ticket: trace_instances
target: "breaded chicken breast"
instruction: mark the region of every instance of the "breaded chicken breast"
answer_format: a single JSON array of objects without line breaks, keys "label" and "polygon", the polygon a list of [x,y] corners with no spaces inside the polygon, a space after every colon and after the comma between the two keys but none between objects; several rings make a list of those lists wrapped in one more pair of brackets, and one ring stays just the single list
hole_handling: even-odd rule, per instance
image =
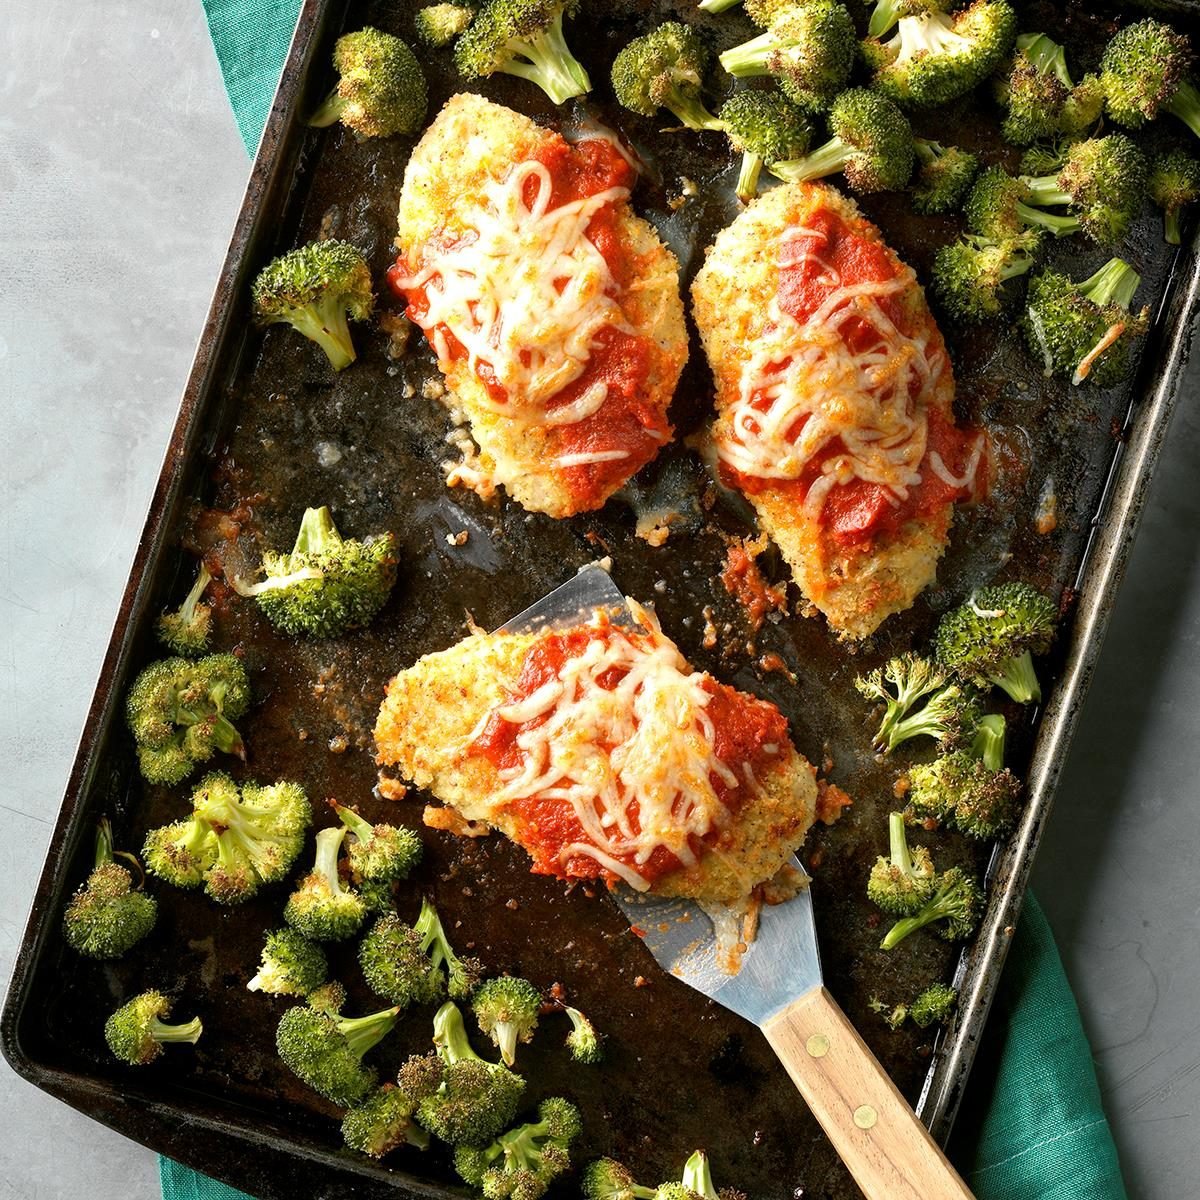
[{"label": "breaded chicken breast", "polygon": [[801,183],[777,187],[754,201],[716,239],[692,287],[693,311],[716,382],[717,417],[711,432],[724,479],[751,499],[762,526],[779,547],[800,589],[841,637],[857,639],[873,633],[888,615],[906,609],[935,576],[937,563],[947,544],[954,502],[973,494],[986,446],[981,433],[956,429],[952,409],[954,382],[946,347],[915,277],[847,197],[824,185]]},{"label": "breaded chicken breast", "polygon": [[525,116],[471,93],[452,96],[415,148],[406,170],[399,210],[398,260],[389,277],[432,344],[449,388],[448,405],[465,416],[479,454],[451,473],[450,482],[467,484],[486,495],[499,485],[527,509],[559,517],[597,508],[671,439],[667,409],[688,352],[676,259],[628,203],[636,171],[613,139],[596,137],[571,143]]},{"label": "breaded chicken breast", "polygon": [[815,771],[790,743],[785,719],[776,707],[691,670],[650,617],[640,630],[613,627],[602,619],[574,630],[474,635],[444,651],[429,655],[392,679],[374,731],[379,759],[456,811],[464,820],[492,826],[529,851],[535,872],[569,878],[622,879],[637,889],[735,906],[782,869],[815,818]]}]

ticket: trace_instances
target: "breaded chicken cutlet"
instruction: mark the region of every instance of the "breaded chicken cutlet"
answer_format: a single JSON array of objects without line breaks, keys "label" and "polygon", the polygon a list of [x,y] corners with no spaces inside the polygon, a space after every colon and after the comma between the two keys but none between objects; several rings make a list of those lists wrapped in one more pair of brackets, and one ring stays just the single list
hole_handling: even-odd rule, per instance
[{"label": "breaded chicken cutlet", "polygon": [[791,745],[784,716],[772,705],[693,671],[649,615],[636,608],[642,627],[633,631],[603,619],[563,632],[475,634],[447,650],[428,655],[392,679],[375,727],[377,757],[470,822],[482,822],[504,834],[531,854],[533,871],[566,879],[622,880],[639,890],[735,907],[783,868],[815,819],[815,770]]},{"label": "breaded chicken cutlet", "polygon": [[841,637],[868,637],[891,614],[906,609],[935,576],[938,560],[946,548],[955,502],[973,496],[986,471],[984,436],[954,427],[954,381],[946,347],[914,275],[850,201],[828,186],[800,183],[777,187],[751,203],[716,239],[692,287],[694,314],[716,382],[717,418],[711,431],[723,478],[746,494],[789,565],[799,588]]},{"label": "breaded chicken cutlet", "polygon": [[399,209],[398,261],[388,276],[434,349],[450,392],[446,404],[464,413],[479,453],[452,470],[448,479],[488,495],[499,485],[525,508],[558,517],[598,508],[669,441],[673,432],[666,414],[688,350],[676,260],[648,223],[633,214],[628,197],[637,172],[612,138],[593,137],[571,143],[525,116],[468,92],[451,98],[417,145],[407,166]]}]

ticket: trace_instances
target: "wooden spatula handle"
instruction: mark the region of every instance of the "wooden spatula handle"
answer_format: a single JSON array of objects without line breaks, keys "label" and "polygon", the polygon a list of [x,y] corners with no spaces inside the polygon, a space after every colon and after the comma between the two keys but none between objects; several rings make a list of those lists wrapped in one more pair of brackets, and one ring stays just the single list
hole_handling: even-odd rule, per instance
[{"label": "wooden spatula handle", "polygon": [[868,1200],[971,1200],[971,1193],[827,990],[820,986],[765,1021],[762,1030],[803,1097]]}]

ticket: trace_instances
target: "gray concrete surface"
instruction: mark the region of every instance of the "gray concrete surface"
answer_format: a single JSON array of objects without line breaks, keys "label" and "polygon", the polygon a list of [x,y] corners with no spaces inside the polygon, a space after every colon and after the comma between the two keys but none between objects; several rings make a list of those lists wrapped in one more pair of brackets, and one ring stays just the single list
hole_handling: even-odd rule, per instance
[{"label": "gray concrete surface", "polygon": [[[248,167],[223,94],[197,0],[111,0],[103,6],[44,0],[7,9],[0,33],[0,525],[0,989],[6,984],[70,761]],[[1200,429],[1195,372],[1159,478],[1035,879],[1084,1010],[1133,1198],[1171,1200],[1197,1194],[1200,1146],[1195,1134],[1200,1098],[1200,929],[1195,864],[1200,853],[1194,756],[1200,735],[1200,582],[1196,555]],[[32,1089],[0,1064],[0,1200],[89,1196],[94,1200],[148,1200],[158,1193],[153,1156]]]}]

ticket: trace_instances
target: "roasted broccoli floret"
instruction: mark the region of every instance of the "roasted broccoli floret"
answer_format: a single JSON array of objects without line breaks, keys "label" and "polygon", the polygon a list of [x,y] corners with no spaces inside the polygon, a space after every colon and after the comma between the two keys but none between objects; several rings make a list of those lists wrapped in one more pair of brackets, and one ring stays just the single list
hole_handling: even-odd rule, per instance
[{"label": "roasted broccoli floret", "polygon": [[174,654],[185,658],[196,657],[207,653],[212,621],[212,609],[200,601],[212,577],[206,566],[202,561],[195,583],[179,609],[162,613],[156,624],[156,634],[160,642]]},{"label": "roasted broccoli floret", "polygon": [[1188,37],[1156,19],[1147,19],[1132,24],[1119,31],[1110,41],[1102,57],[1100,73],[1108,116],[1118,123],[1135,129],[1166,111],[1182,121],[1200,138],[1200,92],[1189,77],[1194,55]]},{"label": "roasted broccoli floret", "polygon": [[942,215],[958,211],[979,169],[979,161],[976,156],[960,148],[917,137],[914,141],[917,168],[911,187],[913,210],[922,215]]},{"label": "roasted broccoli floret", "polygon": [[403,1007],[416,1003],[432,1003],[441,999],[445,992],[445,979],[441,971],[435,967],[426,953],[422,935],[400,919],[396,913],[388,911],[379,917],[360,943],[359,958],[364,977],[375,993]]},{"label": "roasted broccoli floret", "polygon": [[268,263],[255,279],[251,292],[255,321],[261,326],[285,322],[321,347],[335,370],[342,370],[356,359],[348,321],[367,321],[373,310],[375,301],[369,267],[357,249],[344,241],[329,240],[314,242],[288,252]]},{"label": "roasted broccoli floret", "polygon": [[997,243],[1010,242],[1026,234],[1029,250],[1035,250],[1042,233],[1048,232],[1055,236],[1066,236],[1079,231],[1080,223],[1077,217],[1044,212],[1032,205],[1029,186],[1024,180],[1009,175],[1000,167],[990,167],[980,173],[968,194],[964,207],[968,227],[972,233]]},{"label": "roasted broccoli floret", "polygon": [[473,996],[472,1007],[481,1030],[490,1037],[500,1050],[503,1062],[510,1067],[515,1064],[517,1043],[531,1041],[537,1024],[541,1003],[540,992],[524,978],[506,976],[489,980],[480,985]]},{"label": "roasted broccoli floret", "polygon": [[420,1058],[410,1059],[400,1071],[399,1085],[420,1098],[417,1115],[422,1125],[437,1137],[453,1146],[483,1147],[499,1134],[514,1117],[525,1086],[524,1080],[502,1064],[489,1062],[476,1054],[469,1044],[461,1013],[454,1003],[446,1002],[434,1018],[434,1039],[438,1059]]},{"label": "roasted broccoli floret", "polygon": [[416,1100],[391,1083],[385,1083],[367,1098],[348,1110],[342,1122],[342,1133],[345,1144],[350,1148],[377,1159],[406,1144],[421,1149],[429,1148],[429,1134],[415,1122]]},{"label": "roasted broccoli floret", "polygon": [[977,590],[967,602],[944,615],[935,634],[935,655],[940,665],[982,687],[990,683],[1001,688],[1017,703],[1040,701],[1041,691],[1031,658],[1046,653],[1055,634],[1058,616],[1054,602],[1026,583],[1010,583]]},{"label": "roasted broccoli floret", "polygon": [[908,813],[913,819],[924,822],[948,821],[956,828],[973,837],[990,840],[1007,831],[1012,826],[1021,792],[1021,782],[1006,768],[991,769],[971,751],[964,750],[940,758],[931,763],[916,765],[909,770]]},{"label": "roasted broccoli floret", "polygon": [[584,1200],[654,1200],[656,1189],[637,1184],[631,1171],[623,1164],[614,1159],[605,1157],[589,1162],[582,1172],[581,1189]]},{"label": "roasted broccoli floret", "polygon": [[1132,366],[1132,350],[1149,325],[1149,309],[1133,312],[1129,309],[1141,278],[1125,261],[1115,257],[1089,278],[1078,283],[1057,271],[1047,270],[1031,279],[1023,327],[1030,352],[1044,363],[1046,375],[1067,376],[1076,387],[1088,379],[1099,386],[1109,386],[1127,378]]},{"label": "roasted broccoli floret", "polygon": [[85,956],[100,959],[112,959],[120,957],[151,932],[157,920],[157,901],[134,886],[129,870],[114,860],[111,824],[105,816],[98,822],[93,869],[85,883],[75,894],[65,910],[63,928],[67,944]]},{"label": "roasted broccoli floret", "polygon": [[456,45],[455,60],[459,70],[468,79],[482,78],[498,72],[515,75],[535,83],[557,104],[590,91],[591,83],[586,71],[568,47],[563,32],[563,17],[573,15],[578,6],[577,0],[488,0]]},{"label": "roasted broccoli floret", "polygon": [[840,94],[830,109],[828,123],[832,137],[823,145],[802,158],[770,164],[770,170],[781,179],[793,181],[822,178],[842,171],[851,188],[864,193],[905,188],[912,173],[914,161],[913,137],[908,120],[890,100],[875,92],[864,89],[851,89]]},{"label": "roasted broccoli floret", "polygon": [[762,35],[722,53],[719,60],[723,68],[734,77],[774,76],[790,101],[810,111],[823,111],[846,86],[852,70],[856,53],[855,29],[849,13],[837,0],[806,0],[799,4],[781,6]]},{"label": "roasted broccoli floret", "polygon": [[293,929],[283,928],[267,934],[258,971],[247,985],[249,990],[265,992],[269,994],[306,996],[326,982],[328,971],[326,956],[320,946]]},{"label": "roasted broccoli floret", "polygon": [[459,1146],[455,1151],[454,1162],[459,1175],[469,1184],[480,1189],[487,1200],[539,1200],[554,1179],[570,1168],[569,1145],[581,1130],[580,1114],[575,1106],[560,1098],[550,1098],[539,1104],[537,1121],[519,1126],[501,1135],[484,1147]]},{"label": "roasted broccoli floret", "polygon": [[966,322],[977,322],[999,315],[1007,301],[1005,283],[1026,274],[1034,264],[1039,235],[1029,230],[1024,230],[1014,236],[995,239],[974,235],[968,235],[940,249],[936,255],[932,275],[932,290],[941,304],[953,318]]},{"label": "roasted broccoli floret", "polygon": [[1148,181],[1148,192],[1151,199],[1164,211],[1164,236],[1168,244],[1179,245],[1181,241],[1181,211],[1200,198],[1200,161],[1183,151],[1174,150],[1156,160]]},{"label": "roasted broccoli floret", "polygon": [[645,35],[629,42],[617,55],[611,68],[611,80],[617,100],[629,110],[650,118],[660,109],[667,109],[687,128],[695,130],[722,130],[724,124],[705,107],[701,94],[708,55],[698,35],[690,27],[678,22],[666,22]]},{"label": "roasted broccoli floret", "polygon": [[418,37],[428,45],[438,48],[446,46],[465,31],[474,19],[474,10],[468,6],[452,3],[437,3],[421,9],[416,13],[415,26]]},{"label": "roasted broccoli floret", "polygon": [[574,1061],[591,1066],[601,1061],[604,1054],[603,1039],[591,1022],[580,1010],[567,1006],[565,1011],[572,1024],[572,1029],[565,1041]]},{"label": "roasted broccoli floret", "polygon": [[284,917],[288,924],[305,936],[316,941],[342,941],[358,932],[367,914],[366,904],[355,890],[343,886],[339,874],[339,852],[347,831],[343,826],[321,829],[316,836],[316,852],[313,870],[300,881],[288,900],[284,910]]},{"label": "roasted broccoli floret", "polygon": [[1129,138],[1119,133],[1071,143],[1064,153],[1058,171],[1039,177],[1022,176],[1020,182],[1025,186],[1027,203],[1037,207],[1069,206],[1078,228],[1101,245],[1115,244],[1124,237],[1140,208],[1145,191],[1148,168],[1144,155]]},{"label": "roasted broccoli floret", "polygon": [[932,736],[944,746],[955,746],[971,736],[981,714],[981,700],[975,688],[953,681],[948,673],[931,660],[911,652],[889,660],[884,666],[858,678],[855,687],[865,698],[885,701],[886,710],[874,740],[877,749],[888,754],[905,741],[918,736]]},{"label": "roasted broccoli floret", "polygon": [[270,623],[287,635],[327,638],[367,625],[386,603],[396,579],[397,562],[394,535],[390,532],[371,536],[364,540],[342,538],[327,507],[306,509],[291,553],[264,552],[262,566],[265,578],[252,586],[233,579],[233,586],[243,596],[254,597]]},{"label": "roasted broccoli floret", "polygon": [[1016,13],[1005,0],[977,0],[953,14],[934,9],[900,17],[891,38],[868,37],[862,44],[863,56],[874,71],[874,87],[906,107],[923,108],[946,103],[967,94],[991,74],[1011,48],[1016,32]]},{"label": "roasted broccoli floret", "polygon": [[1087,74],[1077,85],[1070,77],[1063,47],[1043,33],[1029,33],[1018,36],[1011,70],[1000,88],[1001,99],[1009,111],[1003,125],[1004,138],[1016,145],[1026,146],[1038,141],[1080,134],[1097,121],[1103,111],[1104,95],[1099,77]]},{"label": "roasted broccoli floret", "polygon": [[415,133],[420,129],[426,113],[428,98],[426,80],[416,56],[402,39],[371,27],[343,35],[334,45],[333,63],[340,80],[308,123],[315,127],[326,127],[340,121],[360,139]]},{"label": "roasted broccoli floret", "polygon": [[893,925],[881,942],[881,949],[891,950],[913,932],[935,922],[941,923],[937,931],[947,941],[966,940],[974,930],[982,910],[984,896],[978,880],[958,867],[939,874],[935,892],[922,908],[914,915],[902,918]]},{"label": "roasted broccoli floret", "polygon": [[126,719],[136,742],[140,771],[149,782],[169,785],[181,782],[199,765],[219,750],[245,759],[244,741],[232,722],[242,718],[250,703],[249,681],[241,661],[233,655],[219,654],[192,661],[179,657],[153,662],[138,675],[126,699]]},{"label": "roasted broccoli floret", "polygon": [[382,823],[372,825],[353,810],[335,802],[334,807],[339,818],[353,836],[348,846],[347,857],[355,885],[360,887],[365,884],[390,885],[393,881],[406,879],[422,858],[423,846],[418,835],[410,829]]},{"label": "roasted broccoli floret", "polygon": [[179,1042],[196,1043],[203,1032],[199,1017],[178,1025],[168,1025],[162,1020],[170,1014],[172,1002],[159,991],[149,990],[135,997],[118,1009],[107,1019],[104,1032],[108,1047],[118,1059],[131,1065],[146,1065],[161,1056],[163,1043]]},{"label": "roasted broccoli floret", "polygon": [[478,958],[457,956],[450,944],[436,909],[428,899],[423,899],[422,906],[414,927],[422,937],[422,946],[436,969],[446,973],[446,991],[451,998],[457,1000],[468,1000],[479,983],[484,971],[483,965]]},{"label": "roasted broccoli floret", "polygon": [[890,853],[877,859],[870,872],[867,891],[871,901],[890,915],[903,916],[915,914],[929,899],[935,887],[936,875],[931,857],[927,848],[919,846],[910,849],[907,840],[904,815],[893,811],[889,816],[889,831]]},{"label": "roasted broccoli floret", "polygon": [[807,151],[812,135],[811,124],[800,109],[776,92],[742,91],[733,95],[720,109],[719,116],[732,146],[743,155],[737,186],[737,196],[747,204],[756,194],[763,165],[800,157]]},{"label": "roasted broccoli floret", "polygon": [[314,1008],[311,1004],[294,1006],[283,1015],[277,1030],[276,1049],[287,1067],[312,1089],[339,1106],[348,1107],[361,1103],[376,1086],[377,1072],[362,1062],[363,1056],[391,1031],[400,1012],[399,1008],[391,1008],[358,1018],[341,1017],[331,1003]]},{"label": "roasted broccoli floret", "polygon": [[908,1015],[918,1027],[923,1029],[935,1024],[945,1023],[952,1013],[957,1000],[957,992],[954,988],[938,983],[927,988],[914,999],[908,1010]]},{"label": "roasted broccoli floret", "polygon": [[148,870],[175,886],[190,888],[204,883],[207,895],[220,903],[237,904],[252,898],[263,885],[282,880],[302,849],[305,831],[311,823],[311,808],[302,786],[284,781],[265,786],[245,782],[240,788],[227,774],[215,772],[204,777],[192,793],[192,814],[187,818],[153,830],[147,835],[143,855]]}]

